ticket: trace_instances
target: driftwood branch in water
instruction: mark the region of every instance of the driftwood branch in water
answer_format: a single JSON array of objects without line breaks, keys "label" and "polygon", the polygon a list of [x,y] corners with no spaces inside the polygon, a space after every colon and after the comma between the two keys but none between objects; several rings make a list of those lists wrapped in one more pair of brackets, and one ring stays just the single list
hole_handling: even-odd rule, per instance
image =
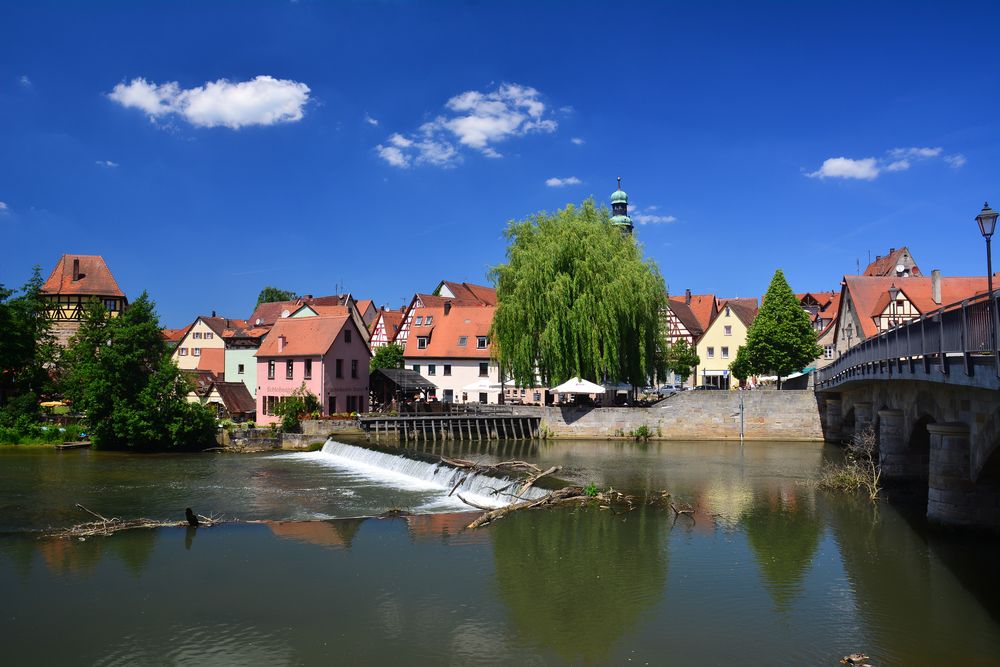
[{"label": "driftwood branch in water", "polygon": [[[509,495],[519,498],[541,478],[559,471],[561,466],[553,466],[545,470],[533,464],[524,461],[516,460],[505,461],[489,464],[484,464],[462,459],[452,458],[441,456],[439,461],[455,469],[468,471],[468,473],[460,477],[454,484],[448,495],[453,496],[471,474],[479,474],[509,476],[527,476],[522,479],[518,479],[500,488],[491,490],[493,495],[499,495],[518,485],[517,490]],[[463,499],[467,504],[471,503]]]},{"label": "driftwood branch in water", "polygon": [[[191,526],[190,517],[186,517],[185,521],[162,521],[143,518],[128,520],[123,520],[116,517],[107,518],[77,503],[76,507],[97,518],[99,520],[79,524],[63,530],[58,531],[52,534],[61,537],[74,537],[83,538],[93,536],[108,536],[124,530],[140,528],[153,528]],[[212,526],[222,523],[222,519],[212,516],[196,515],[192,513],[199,526]]]}]

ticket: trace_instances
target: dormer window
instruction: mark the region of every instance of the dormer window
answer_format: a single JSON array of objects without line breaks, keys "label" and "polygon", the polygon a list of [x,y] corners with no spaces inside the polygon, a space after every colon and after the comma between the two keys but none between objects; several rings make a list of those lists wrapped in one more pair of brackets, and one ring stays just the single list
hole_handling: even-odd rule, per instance
[{"label": "dormer window", "polygon": [[458,340],[458,346],[461,347],[466,347],[468,338],[467,336],[460,336]]},{"label": "dormer window", "polygon": [[426,326],[430,326],[432,324],[433,320],[433,316],[428,315],[425,320],[425,324]]},{"label": "dormer window", "polygon": [[477,349],[487,349],[487,336],[477,336]]},{"label": "dormer window", "polygon": [[415,319],[415,326],[422,326],[423,322],[423,316],[417,316]]},{"label": "dormer window", "polygon": [[426,349],[428,342],[428,337],[424,336],[418,336],[417,341],[417,345],[418,349]]}]

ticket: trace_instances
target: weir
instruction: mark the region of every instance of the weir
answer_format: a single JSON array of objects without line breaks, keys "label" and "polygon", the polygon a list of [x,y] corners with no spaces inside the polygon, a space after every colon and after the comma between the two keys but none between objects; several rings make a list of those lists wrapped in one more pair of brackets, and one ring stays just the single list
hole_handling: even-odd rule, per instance
[{"label": "weir", "polygon": [[432,414],[428,415],[373,416],[358,418],[359,425],[369,436],[374,435],[378,440],[382,437],[393,437],[403,441],[432,441],[457,439],[478,440],[528,440],[538,438],[541,418],[537,415],[455,414]]},{"label": "weir", "polygon": [[455,496],[459,494],[478,505],[501,507],[520,500],[540,498],[546,494],[545,490],[531,487],[520,497],[514,495],[520,481],[505,477],[476,473],[452,467],[440,462],[434,463],[339,442],[329,439],[320,452],[330,458],[330,462],[345,468],[365,473],[379,472],[402,476],[437,487]]}]

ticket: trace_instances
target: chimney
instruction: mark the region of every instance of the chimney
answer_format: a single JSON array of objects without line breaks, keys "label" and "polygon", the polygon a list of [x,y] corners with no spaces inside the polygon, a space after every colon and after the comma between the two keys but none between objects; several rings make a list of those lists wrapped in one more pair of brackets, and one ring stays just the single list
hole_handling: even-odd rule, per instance
[{"label": "chimney", "polygon": [[686,305],[690,305],[691,301],[691,290],[686,288],[685,293],[685,303]]},{"label": "chimney", "polygon": [[889,251],[889,253],[890,255],[894,253],[896,249],[893,247],[891,247]]},{"label": "chimney", "polygon": [[931,276],[931,296],[934,303],[941,306],[941,274],[939,269],[933,269]]},{"label": "chimney", "polygon": [[214,318],[217,316],[215,310],[212,310],[211,317]]},{"label": "chimney", "polygon": [[75,282],[80,279],[80,263],[79,258],[74,258],[73,263],[72,281]]},{"label": "chimney", "polygon": [[874,261],[879,261],[881,259],[881,255],[876,255],[876,260]]},{"label": "chimney", "polygon": [[450,301],[446,301],[444,305],[444,314],[446,317],[449,313],[451,309],[451,303]]},{"label": "chimney", "polygon": [[307,302],[313,299],[313,295],[309,294],[306,294],[301,297],[301,301]]},{"label": "chimney", "polygon": [[283,334],[278,336],[278,351],[279,353],[283,352],[286,342],[286,338]]}]

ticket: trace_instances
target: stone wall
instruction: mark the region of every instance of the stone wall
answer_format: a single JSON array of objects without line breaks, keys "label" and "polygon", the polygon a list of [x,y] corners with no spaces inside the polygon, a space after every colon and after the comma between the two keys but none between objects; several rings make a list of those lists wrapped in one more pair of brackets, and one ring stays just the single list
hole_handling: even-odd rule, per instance
[{"label": "stone wall", "polygon": [[303,434],[314,436],[321,435],[325,437],[335,433],[357,435],[365,433],[358,425],[357,421],[353,419],[349,420],[332,420],[305,420],[301,421],[301,429]]},{"label": "stone wall", "polygon": [[740,401],[743,401],[744,439],[749,440],[792,441],[821,441],[823,436],[816,396],[811,390],[790,391],[717,391],[681,392],[649,408],[517,407],[517,414],[537,414],[542,417],[541,430],[550,438],[631,438],[633,432],[645,425],[654,439],[673,440],[740,440]]},{"label": "stone wall", "polygon": [[249,429],[235,428],[230,431],[224,430],[220,431],[219,442],[221,446],[238,451],[257,451],[280,448],[281,444],[280,434],[271,429]]}]

